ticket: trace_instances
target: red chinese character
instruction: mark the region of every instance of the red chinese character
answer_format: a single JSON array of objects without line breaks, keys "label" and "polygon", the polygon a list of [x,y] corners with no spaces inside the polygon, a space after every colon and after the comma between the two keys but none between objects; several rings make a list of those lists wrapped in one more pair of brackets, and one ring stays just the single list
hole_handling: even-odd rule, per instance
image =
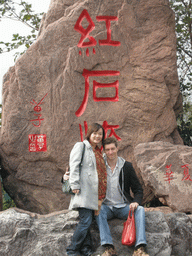
[{"label": "red chinese character", "polygon": [[114,16],[97,16],[96,18],[100,23],[100,21],[104,21],[106,22],[107,34],[107,39],[105,40],[99,40],[99,45],[117,46],[119,46],[122,44],[118,41],[112,41],[111,38],[111,31],[110,27],[111,25],[111,21],[118,21],[118,17]]},{"label": "red chinese character", "polygon": [[[87,10],[84,9],[78,19],[74,27],[74,29],[82,35],[79,42],[77,46],[84,48],[82,47],[94,46],[98,43],[96,41],[91,35],[90,37],[89,33],[94,30],[95,26],[95,25],[90,16]],[[84,20],[82,19],[87,19],[87,20],[89,24],[87,28],[85,30],[81,24],[81,22]],[[89,42],[84,42],[85,39],[89,39]]]},{"label": "red chinese character", "polygon": [[36,144],[29,141],[29,152],[36,152]]},{"label": "red chinese character", "polygon": [[41,121],[42,121],[45,119],[40,117],[43,115],[39,114],[33,114],[39,118],[31,120],[29,121],[34,123],[31,123],[36,127],[40,127],[41,123]]},{"label": "red chinese character", "polygon": [[[81,48],[86,47],[88,47],[95,46],[97,43],[94,37],[90,36],[89,34],[95,29],[95,25],[86,9],[84,9],[80,15],[74,27],[75,30],[81,34],[81,37],[79,43],[76,45]],[[107,39],[105,40],[99,40],[99,43],[102,47],[102,45],[113,46],[119,46],[122,44],[118,41],[115,41],[111,40],[111,21],[118,21],[118,17],[116,16],[97,16],[96,18],[99,22],[101,21],[105,21],[107,30]],[[81,24],[85,18],[88,23],[88,25],[86,29]],[[89,49],[86,49],[86,55],[89,56]],[[93,54],[95,54],[96,53],[94,47],[93,50]],[[82,53],[83,52],[79,51],[79,55],[82,55]],[[88,39],[90,41],[85,41]]]},{"label": "red chinese character", "polygon": [[188,164],[184,164],[186,165],[183,165],[180,167],[184,168],[183,175],[184,173],[184,176],[182,180],[183,182],[183,180],[187,180],[192,181],[192,179],[190,177],[189,171]]},{"label": "red chinese character", "polygon": [[[99,83],[94,80],[93,83],[93,97],[94,101],[98,102],[99,101],[113,101],[111,102],[119,101],[119,97],[118,92],[119,82],[118,80],[113,83],[107,83],[109,84],[103,83]],[[96,90],[99,88],[103,88],[105,87],[114,87],[116,91],[116,93],[114,97],[97,97],[96,94]]]},{"label": "red chinese character", "polygon": [[[104,121],[102,127],[103,125],[103,127],[105,131],[105,139],[107,136],[107,131],[110,130],[111,130],[111,131],[108,137],[112,137],[113,136],[119,141],[122,139],[115,133],[114,129],[120,128],[119,127],[119,125],[108,125],[107,121]],[[81,124],[79,124],[80,131],[81,141],[83,141],[83,133]],[[86,121],[84,121],[85,135],[87,134],[88,126]]]},{"label": "red chinese character", "polygon": [[45,134],[31,134],[27,137],[29,138],[29,150],[30,152],[34,152],[47,151],[46,136]]},{"label": "red chinese character", "polygon": [[108,121],[104,121],[102,127],[103,125],[103,127],[105,131],[105,137],[107,137],[107,131],[110,130],[111,130],[111,131],[108,137],[112,137],[113,136],[119,141],[122,139],[115,133],[114,129],[120,128],[119,127],[119,125],[110,125],[106,122]]},{"label": "red chinese character", "polygon": [[[41,99],[39,103],[38,103],[33,99],[32,101],[34,102],[29,102],[33,105],[35,105],[34,110],[35,112],[39,112],[43,109],[39,106],[43,103],[43,101],[47,95],[49,93],[45,93],[47,94]],[[30,122],[33,122],[33,125],[36,127],[40,127],[41,123],[41,121],[42,121],[45,119],[40,117],[43,115],[39,114],[33,114],[38,117],[37,118],[37,119],[30,120]]]},{"label": "red chinese character", "polygon": [[[94,101],[110,101],[114,102],[119,100],[118,93],[118,88],[119,84],[118,81],[114,82],[115,83],[105,84],[98,83],[95,81],[93,81],[93,97]],[[89,88],[89,77],[92,76],[119,76],[121,72],[117,71],[90,71],[85,69],[84,68],[82,76],[83,75],[85,79],[85,92],[83,100],[81,105],[77,111],[75,113],[77,117],[81,116],[84,112],[86,108],[88,100]],[[115,97],[110,98],[110,97],[97,98],[96,95],[96,89],[100,87],[115,87],[116,89],[116,93]]]},{"label": "red chinese character", "polygon": [[173,181],[173,171],[172,173],[171,168],[172,164],[166,166],[165,180],[166,181],[168,181],[170,185],[170,182],[172,179]]},{"label": "red chinese character", "polygon": [[[83,133],[81,124],[79,124],[80,131],[81,141],[85,140],[83,138]],[[88,126],[86,121],[84,121],[85,135],[87,134]]]},{"label": "red chinese character", "polygon": [[34,102],[29,102],[33,105],[35,105],[34,110],[36,112],[40,112],[42,110],[40,106],[38,105],[40,105],[44,102],[43,101],[47,95],[48,93],[39,101],[41,102],[37,103],[34,99],[32,101]]}]

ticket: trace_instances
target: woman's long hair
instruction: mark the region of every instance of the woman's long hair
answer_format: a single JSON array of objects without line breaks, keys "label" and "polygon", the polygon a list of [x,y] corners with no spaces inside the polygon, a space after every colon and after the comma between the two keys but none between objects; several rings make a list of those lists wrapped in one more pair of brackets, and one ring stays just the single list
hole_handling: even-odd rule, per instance
[{"label": "woman's long hair", "polygon": [[105,133],[104,129],[101,125],[97,123],[94,123],[92,124],[88,127],[87,136],[86,134],[86,138],[89,142],[90,137],[93,132],[96,132],[101,128],[103,132],[102,142],[102,146],[105,138]]}]

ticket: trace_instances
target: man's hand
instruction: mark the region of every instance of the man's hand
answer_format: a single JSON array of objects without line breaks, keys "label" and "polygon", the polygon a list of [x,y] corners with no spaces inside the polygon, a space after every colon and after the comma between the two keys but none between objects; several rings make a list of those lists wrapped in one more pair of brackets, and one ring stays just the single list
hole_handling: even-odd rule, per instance
[{"label": "man's hand", "polygon": [[130,204],[130,209],[131,211],[135,211],[137,208],[139,204],[136,202]]}]

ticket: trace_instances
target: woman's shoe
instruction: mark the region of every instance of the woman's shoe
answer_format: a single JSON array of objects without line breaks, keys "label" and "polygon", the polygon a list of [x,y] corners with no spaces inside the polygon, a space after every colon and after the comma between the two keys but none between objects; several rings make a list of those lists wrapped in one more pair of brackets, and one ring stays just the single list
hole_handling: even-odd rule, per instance
[{"label": "woman's shoe", "polygon": [[102,256],[117,256],[117,253],[114,247],[115,246],[110,245],[112,246],[106,246],[105,249],[104,254],[103,252]]}]

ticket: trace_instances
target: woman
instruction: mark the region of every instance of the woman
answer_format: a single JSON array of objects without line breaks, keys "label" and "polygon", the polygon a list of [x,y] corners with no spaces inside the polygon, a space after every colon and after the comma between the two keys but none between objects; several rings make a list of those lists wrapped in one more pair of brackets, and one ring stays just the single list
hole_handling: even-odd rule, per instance
[{"label": "woman", "polygon": [[[68,246],[67,251],[67,255],[80,255],[87,256],[92,254],[92,249],[90,231],[90,224],[91,226],[94,210],[97,215],[98,208],[99,209],[98,205],[101,205],[101,201],[105,198],[107,181],[107,176],[105,163],[98,145],[102,144],[105,137],[105,133],[103,127],[95,122],[94,124],[90,125],[88,129],[86,140],[76,143],[71,152],[70,157],[70,176],[69,180],[72,191],[74,194],[71,198],[69,209],[79,211],[79,216],[80,220],[74,233],[72,239],[70,246]],[[84,148],[84,153],[81,166],[80,168],[79,166],[82,158],[83,148]],[[86,146],[84,147],[83,142]]]}]

